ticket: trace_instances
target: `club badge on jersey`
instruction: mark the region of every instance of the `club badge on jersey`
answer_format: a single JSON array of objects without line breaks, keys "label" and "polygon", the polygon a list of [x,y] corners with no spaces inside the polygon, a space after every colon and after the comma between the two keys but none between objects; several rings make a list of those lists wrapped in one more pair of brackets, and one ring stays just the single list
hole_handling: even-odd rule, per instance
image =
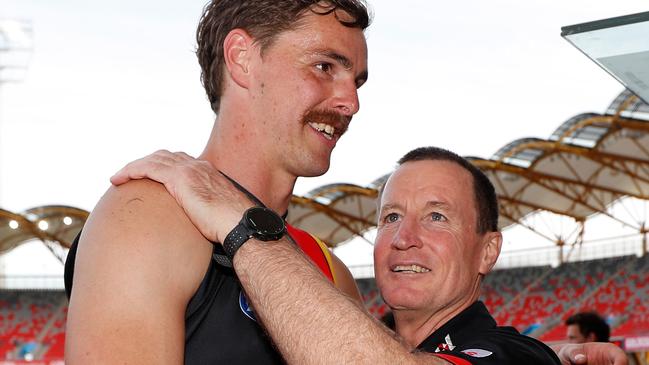
[{"label": "club badge on jersey", "polygon": [[256,318],[254,312],[250,306],[246,297],[242,290],[241,292],[240,290],[239,301],[239,306],[243,314],[245,315],[252,320],[256,322]]},{"label": "club badge on jersey", "polygon": [[439,344],[435,350],[436,353],[440,352],[451,351],[455,348],[451,339],[450,334],[445,335],[445,343]]}]

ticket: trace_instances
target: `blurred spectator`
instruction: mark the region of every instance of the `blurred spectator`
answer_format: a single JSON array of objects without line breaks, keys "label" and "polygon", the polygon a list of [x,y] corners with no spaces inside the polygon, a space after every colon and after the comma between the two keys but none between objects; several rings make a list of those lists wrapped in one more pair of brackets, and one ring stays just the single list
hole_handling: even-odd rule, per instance
[{"label": "blurred spectator", "polygon": [[26,342],[21,344],[19,348],[19,359],[23,359],[28,361],[32,361],[34,359],[34,355],[37,348],[37,343],[33,341],[28,341]]},{"label": "blurred spectator", "polygon": [[567,327],[566,336],[569,343],[602,342],[609,342],[610,330],[609,326],[603,318],[594,312],[580,312],[569,317],[565,322]]}]

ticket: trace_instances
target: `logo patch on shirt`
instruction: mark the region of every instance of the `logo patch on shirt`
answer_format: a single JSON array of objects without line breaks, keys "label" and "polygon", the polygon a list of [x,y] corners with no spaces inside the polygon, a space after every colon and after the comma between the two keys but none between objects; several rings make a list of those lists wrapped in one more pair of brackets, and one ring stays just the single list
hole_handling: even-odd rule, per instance
[{"label": "logo patch on shirt", "polygon": [[244,314],[249,318],[256,322],[256,318],[255,317],[254,312],[248,303],[247,299],[244,294],[241,290],[239,297],[239,305],[242,312]]},{"label": "logo patch on shirt", "polygon": [[439,344],[435,350],[436,354],[438,352],[451,351],[455,348],[450,337],[450,334],[447,334],[445,338],[445,343]]},{"label": "logo patch on shirt", "polygon": [[492,355],[492,352],[482,349],[465,349],[467,350],[462,350],[461,352],[473,357],[480,358],[488,357],[488,356]]}]

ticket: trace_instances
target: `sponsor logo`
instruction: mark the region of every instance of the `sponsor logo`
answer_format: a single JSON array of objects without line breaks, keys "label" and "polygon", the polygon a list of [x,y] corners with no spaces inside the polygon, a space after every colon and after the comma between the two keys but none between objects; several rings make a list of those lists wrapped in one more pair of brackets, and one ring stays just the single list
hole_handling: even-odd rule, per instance
[{"label": "sponsor logo", "polygon": [[445,343],[439,344],[436,349],[435,352],[438,353],[436,352],[452,351],[455,347],[453,344],[449,334],[447,334],[445,338]]},{"label": "sponsor logo", "polygon": [[247,317],[256,322],[256,318],[255,317],[254,312],[250,306],[243,292],[241,290],[239,297],[239,306],[243,314],[245,314]]},{"label": "sponsor logo", "polygon": [[482,349],[465,349],[467,350],[462,350],[461,352],[473,357],[479,358],[483,358],[492,355],[492,352]]}]

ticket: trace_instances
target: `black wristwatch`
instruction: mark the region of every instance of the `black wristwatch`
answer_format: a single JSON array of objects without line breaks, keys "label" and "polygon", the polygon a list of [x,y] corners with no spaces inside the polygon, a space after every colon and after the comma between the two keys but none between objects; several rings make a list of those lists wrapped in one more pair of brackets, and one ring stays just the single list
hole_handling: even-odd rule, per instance
[{"label": "black wristwatch", "polygon": [[286,233],[286,227],[283,219],[276,213],[270,209],[263,207],[256,206],[245,211],[241,220],[225,238],[223,241],[223,247],[226,254],[231,261],[238,249],[247,241],[251,238],[255,238],[262,241],[276,241],[283,237]]}]

